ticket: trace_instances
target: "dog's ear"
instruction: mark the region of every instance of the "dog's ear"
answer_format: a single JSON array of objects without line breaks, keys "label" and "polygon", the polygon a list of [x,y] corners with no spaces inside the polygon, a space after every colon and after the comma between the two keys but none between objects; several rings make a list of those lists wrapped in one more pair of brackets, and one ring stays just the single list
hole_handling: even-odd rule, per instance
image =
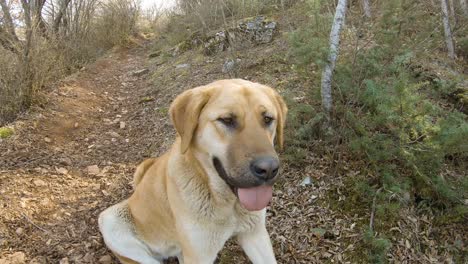
[{"label": "dog's ear", "polygon": [[286,118],[288,110],[287,106],[282,97],[275,91],[274,92],[274,98],[276,102],[275,103],[277,109],[278,115],[277,120],[276,137],[276,141],[281,151],[282,149],[283,151],[283,146],[284,138],[283,133],[284,135],[284,129],[286,121]]},{"label": "dog's ear", "polygon": [[189,147],[198,124],[199,115],[204,106],[207,102],[209,98],[205,92],[197,90],[192,89],[184,92],[177,97],[171,105],[169,110],[173,124],[174,124],[175,128],[181,139],[181,153],[185,153]]}]

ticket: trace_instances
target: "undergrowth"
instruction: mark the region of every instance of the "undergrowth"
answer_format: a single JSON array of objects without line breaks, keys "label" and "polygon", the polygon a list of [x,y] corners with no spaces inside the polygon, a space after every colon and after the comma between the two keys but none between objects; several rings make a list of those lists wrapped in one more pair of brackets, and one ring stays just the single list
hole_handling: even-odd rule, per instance
[{"label": "undergrowth", "polygon": [[338,142],[344,147],[341,151],[351,153],[351,161],[365,161],[366,166],[362,168],[360,174],[346,180],[348,198],[346,208],[371,208],[375,198],[375,218],[379,220],[374,227],[380,234],[368,229],[363,235],[369,263],[386,263],[386,253],[391,245],[385,234],[401,217],[401,210],[405,207],[426,207],[434,213],[439,224],[460,223],[467,219],[467,208],[464,201],[468,192],[468,179],[464,176],[468,158],[468,126],[466,115],[453,107],[447,107],[444,97],[455,89],[457,80],[445,80],[435,76],[422,76],[414,71],[429,50],[436,50],[443,42],[442,31],[433,32],[439,14],[427,16],[421,10],[427,11],[430,7],[425,2],[388,1],[380,3],[384,6],[371,24],[364,24],[351,17],[343,34],[342,52],[334,74],[334,133],[322,132],[323,116],[319,107],[320,72],[327,54],[328,33],[331,28],[329,6],[322,1],[307,1],[303,7],[309,10],[309,24],[290,34],[291,49],[290,54],[295,60],[294,70],[313,80],[316,91],[309,94],[315,106],[290,101],[290,125],[293,133],[292,148],[286,153],[290,159],[300,161],[306,154],[307,149],[314,140],[323,145]]}]

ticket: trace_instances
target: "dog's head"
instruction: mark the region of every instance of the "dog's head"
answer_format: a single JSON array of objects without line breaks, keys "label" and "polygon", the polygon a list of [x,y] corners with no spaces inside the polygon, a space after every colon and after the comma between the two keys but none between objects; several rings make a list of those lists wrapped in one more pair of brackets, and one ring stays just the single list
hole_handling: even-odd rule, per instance
[{"label": "dog's head", "polygon": [[218,176],[224,181],[239,198],[242,205],[249,210],[259,210],[265,208],[271,198],[272,192],[271,187],[277,178],[280,163],[274,147],[275,140],[281,149],[283,145],[283,132],[287,111],[286,104],[276,91],[266,86],[243,80],[236,79],[218,81],[211,84],[186,91],[177,97],[171,106],[170,110],[171,118],[180,137],[180,150],[182,154],[189,150],[195,152],[196,156],[203,156],[203,167],[209,167],[216,171]]}]

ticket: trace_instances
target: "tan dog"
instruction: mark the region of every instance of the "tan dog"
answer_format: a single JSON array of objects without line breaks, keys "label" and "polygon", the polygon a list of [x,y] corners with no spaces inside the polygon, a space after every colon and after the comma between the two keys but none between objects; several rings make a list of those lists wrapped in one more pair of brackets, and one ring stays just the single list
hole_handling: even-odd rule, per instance
[{"label": "tan dog", "polygon": [[218,81],[186,91],[177,97],[170,107],[171,118],[178,133],[177,140],[169,151],[161,157],[144,161],[137,169],[134,177],[135,191],[130,198],[103,211],[99,217],[99,227],[107,246],[125,263],[161,263],[166,257],[177,256],[180,263],[193,264],[213,263],[224,244],[230,237],[235,236],[253,264],[272,264],[276,262],[265,224],[266,208],[272,196],[272,186],[277,178],[279,162],[274,146],[274,138],[282,146],[284,125],[287,111],[287,107],[277,92],[266,86],[239,79]]}]

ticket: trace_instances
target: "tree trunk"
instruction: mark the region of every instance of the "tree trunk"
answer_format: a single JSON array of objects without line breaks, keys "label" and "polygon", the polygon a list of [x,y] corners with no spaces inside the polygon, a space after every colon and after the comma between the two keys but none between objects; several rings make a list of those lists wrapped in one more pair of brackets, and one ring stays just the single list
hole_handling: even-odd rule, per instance
[{"label": "tree trunk", "polygon": [[467,5],[466,0],[460,0],[460,4],[461,8],[462,9],[465,16],[468,16],[468,9]]},{"label": "tree trunk", "polygon": [[364,13],[367,18],[371,18],[371,11],[370,7],[369,0],[362,0],[362,2]]},{"label": "tree trunk", "polygon": [[323,71],[321,85],[322,105],[326,115],[328,121],[330,120],[330,116],[333,105],[331,90],[331,86],[332,76],[335,66],[336,61],[339,51],[340,32],[345,20],[346,8],[347,4],[347,0],[339,0],[337,5],[333,23],[330,35],[330,49],[328,58],[328,62]]},{"label": "tree trunk", "polygon": [[11,16],[10,9],[8,5],[5,0],[0,0],[0,5],[2,9],[3,13],[4,20],[4,24],[8,33],[13,41],[18,41],[18,38],[16,34],[14,25],[13,20]]},{"label": "tree trunk", "polygon": [[71,0],[64,0],[60,3],[59,8],[59,10],[56,17],[55,17],[53,26],[53,30],[56,34],[58,32],[62,18],[64,15]]},{"label": "tree trunk", "polygon": [[33,6],[32,10],[33,12],[33,20],[34,24],[33,25],[33,29],[39,29],[40,33],[44,36],[46,36],[46,26],[44,21],[42,17],[42,10],[45,4],[46,0],[35,0]]},{"label": "tree trunk", "polygon": [[12,52],[18,55],[19,53],[20,55],[20,46],[16,44],[19,44],[19,42],[15,44],[15,41],[12,41],[8,32],[6,32],[4,28],[0,24],[0,44],[3,48]]},{"label": "tree trunk", "polygon": [[24,56],[27,61],[28,58],[31,45],[32,37],[32,26],[31,15],[30,2],[29,4],[27,0],[21,0],[21,2],[24,14],[24,21],[26,28],[26,33],[25,35],[26,41],[24,49]]},{"label": "tree trunk", "polygon": [[442,15],[444,28],[445,38],[446,43],[448,52],[448,56],[452,59],[456,58],[455,57],[454,47],[453,45],[451,29],[449,19],[447,4],[446,0],[441,0]]},{"label": "tree trunk", "polygon": [[23,10],[24,22],[26,27],[25,38],[25,43],[23,46],[23,56],[22,60],[23,66],[22,65],[23,83],[24,87],[26,87],[26,91],[24,94],[23,104],[27,107],[29,106],[32,100],[33,82],[33,74],[31,68],[30,54],[32,42],[33,32],[33,28],[31,14],[31,6],[29,0],[21,0]]},{"label": "tree trunk", "polygon": [[[453,23],[452,27],[455,28],[456,23],[457,25],[457,21],[456,17],[454,1],[453,0],[449,0],[450,15],[451,19],[452,17]],[[449,19],[450,21],[450,18]]]}]

